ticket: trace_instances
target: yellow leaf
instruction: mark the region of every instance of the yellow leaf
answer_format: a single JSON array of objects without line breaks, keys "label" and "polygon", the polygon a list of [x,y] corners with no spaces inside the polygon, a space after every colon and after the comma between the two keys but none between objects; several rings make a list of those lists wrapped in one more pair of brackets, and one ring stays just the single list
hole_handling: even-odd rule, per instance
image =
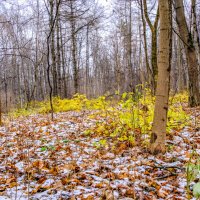
[{"label": "yellow leaf", "polygon": [[90,195],[85,198],[80,198],[83,200],[94,200],[95,199],[94,196]]},{"label": "yellow leaf", "polygon": [[101,182],[99,183],[98,183],[93,187],[98,188],[103,188],[104,186],[105,185]]},{"label": "yellow leaf", "polygon": [[12,188],[16,186],[17,186],[17,182],[13,182],[9,184],[9,187]]}]

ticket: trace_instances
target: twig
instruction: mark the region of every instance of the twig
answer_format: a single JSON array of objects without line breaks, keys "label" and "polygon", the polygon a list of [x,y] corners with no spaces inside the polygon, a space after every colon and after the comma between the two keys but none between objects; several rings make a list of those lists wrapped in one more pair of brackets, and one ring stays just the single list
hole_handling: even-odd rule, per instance
[{"label": "twig", "polygon": [[154,180],[157,179],[155,180],[163,179],[173,176],[177,176],[179,174],[175,173],[170,173],[172,174],[166,175],[159,177],[154,178]]},{"label": "twig", "polygon": [[185,45],[188,47],[190,47],[182,38],[172,26],[173,33],[174,32],[184,44]]}]

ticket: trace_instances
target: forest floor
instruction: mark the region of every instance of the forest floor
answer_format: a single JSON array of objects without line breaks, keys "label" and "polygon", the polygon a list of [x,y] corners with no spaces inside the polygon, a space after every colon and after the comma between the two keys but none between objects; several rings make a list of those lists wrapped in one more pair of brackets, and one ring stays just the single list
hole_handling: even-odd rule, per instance
[{"label": "forest floor", "polygon": [[54,122],[50,120],[50,115],[34,115],[26,117],[20,117],[14,120],[10,121],[0,128],[0,200],[14,199],[19,200],[29,199],[36,200],[60,200],[71,199],[92,200],[105,199],[110,200],[114,199],[129,200],[133,199],[148,200],[164,199],[175,200],[187,199],[186,180],[186,163],[191,162],[195,163],[195,159],[200,155],[200,116],[200,109],[190,109],[191,116],[195,116],[195,127],[186,127],[179,131],[173,131],[167,139],[168,152],[163,155],[153,156],[144,147],[136,146],[130,147],[124,142],[119,143],[117,147],[112,149],[113,139],[105,138],[110,142],[103,147],[96,145],[103,138],[94,134],[86,135],[84,131],[94,126],[97,120],[89,118],[91,112],[87,111],[83,112],[76,112],[56,113]]}]

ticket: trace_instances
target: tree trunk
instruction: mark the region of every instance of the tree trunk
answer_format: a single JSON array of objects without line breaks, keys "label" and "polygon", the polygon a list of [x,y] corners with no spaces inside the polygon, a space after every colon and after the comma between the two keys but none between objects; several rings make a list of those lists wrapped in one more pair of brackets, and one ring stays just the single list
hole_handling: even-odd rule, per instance
[{"label": "tree trunk", "polygon": [[79,88],[78,79],[78,73],[77,56],[77,42],[75,30],[76,29],[75,18],[74,7],[73,2],[74,1],[70,0],[70,17],[71,33],[71,39],[72,45],[71,43],[72,47],[71,45],[72,51],[72,59],[73,67],[74,89],[74,94],[78,93],[78,86]]},{"label": "tree trunk", "polygon": [[168,104],[169,92],[170,80],[171,58],[171,52],[172,42],[171,19],[171,0],[159,0],[160,25],[159,45],[158,60],[158,76],[156,93],[156,97],[154,115],[153,125],[151,139],[151,152],[155,154],[165,152],[165,144],[166,132],[167,118]]},{"label": "tree trunk", "polygon": [[143,33],[144,47],[145,59],[146,65],[147,75],[147,79],[149,83],[152,83],[152,71],[150,67],[148,56],[148,50],[147,39],[146,22],[144,18],[143,4],[143,0],[140,0],[140,5],[141,3],[140,8],[142,21],[143,27]]},{"label": "tree trunk", "polygon": [[63,90],[63,94],[62,99],[63,97],[66,98],[68,97],[68,87],[67,82],[68,84],[67,78],[68,80],[67,76],[69,75],[66,75],[66,72],[67,68],[66,70],[67,62],[65,56],[65,50],[62,34],[62,24],[60,24],[61,28],[60,26],[60,35],[61,49],[61,53],[62,69],[62,74]]},{"label": "tree trunk", "polygon": [[0,97],[0,127],[2,124],[2,109],[1,96]]},{"label": "tree trunk", "polygon": [[85,79],[85,93],[88,98],[89,95],[89,28],[90,28],[88,24],[86,31],[86,64]]},{"label": "tree trunk", "polygon": [[198,71],[200,71],[200,40],[199,33],[197,18],[196,4],[197,6],[196,0],[192,0],[192,21],[193,35],[194,45],[196,50],[196,54],[199,66],[198,64]]},{"label": "tree trunk", "polygon": [[57,79],[58,85],[57,83],[58,89],[58,95],[61,97],[62,96],[61,91],[62,91],[61,74],[61,54],[60,39],[60,13],[58,13],[56,24],[56,29],[57,39],[56,37],[57,41],[57,75],[58,81]]},{"label": "tree trunk", "polygon": [[152,76],[153,76],[152,79],[153,80],[152,83],[154,89],[154,93],[155,95],[156,85],[158,72],[157,59],[157,28],[153,30],[152,33],[152,37],[151,52],[151,57],[152,73],[153,71]]},{"label": "tree trunk", "polygon": [[152,83],[153,94],[155,94],[156,88],[157,77],[158,73],[157,58],[157,33],[159,18],[159,9],[157,9],[157,12],[154,23],[152,23],[149,17],[148,11],[147,8],[147,4],[146,0],[143,0],[144,14],[146,20],[151,31],[151,58],[152,76],[152,80],[151,85]]},{"label": "tree trunk", "polygon": [[193,31],[193,35],[195,46],[196,49],[197,47],[197,56],[200,63],[200,43],[199,32],[197,24],[197,20],[196,7],[196,0],[192,0],[192,21]]},{"label": "tree trunk", "polygon": [[134,87],[134,84],[133,84],[135,80],[134,81],[134,77],[135,79],[133,70],[132,55],[132,2],[133,1],[129,0],[129,24],[128,31],[129,29],[128,38],[128,68],[129,84],[130,90],[128,91],[133,91]]},{"label": "tree trunk", "polygon": [[[52,67],[53,83],[53,96],[57,96],[58,95],[57,80],[57,74],[56,63],[55,46],[55,32],[54,28],[52,28],[51,33],[51,51]],[[53,27],[54,27],[54,1],[52,0],[50,2],[50,28]]]},{"label": "tree trunk", "polygon": [[188,68],[189,86],[189,103],[190,107],[200,106],[200,98],[199,81],[198,62],[195,50],[194,42],[191,34],[188,29],[184,11],[183,0],[176,0],[175,3],[176,16],[176,20],[178,25],[181,38],[182,42],[183,41],[186,54],[186,56],[188,64]]}]

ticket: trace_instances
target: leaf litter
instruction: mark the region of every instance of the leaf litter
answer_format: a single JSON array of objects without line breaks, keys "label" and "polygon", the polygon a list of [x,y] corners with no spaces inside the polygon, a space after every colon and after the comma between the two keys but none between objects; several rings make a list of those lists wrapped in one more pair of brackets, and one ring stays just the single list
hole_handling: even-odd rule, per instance
[{"label": "leaf litter", "polygon": [[186,177],[185,168],[186,164],[190,159],[190,155],[195,147],[198,157],[200,154],[200,130],[189,127],[185,127],[182,131],[174,131],[168,139],[167,144],[173,146],[173,150],[169,151],[163,155],[153,156],[145,149],[137,146],[129,147],[124,141],[114,150],[114,140],[109,140],[109,144],[98,148],[95,144],[105,138],[92,134],[85,136],[84,131],[91,127],[95,126],[97,120],[89,118],[90,112],[72,112],[58,113],[53,122],[49,120],[51,116],[45,115],[34,115],[27,117],[21,117],[0,128],[0,200],[14,199],[19,200],[29,199],[34,200],[45,200],[84,199],[82,200],[105,199],[109,200],[118,199],[130,200],[133,199],[145,200],[164,199],[175,199],[179,200],[186,199]]}]

